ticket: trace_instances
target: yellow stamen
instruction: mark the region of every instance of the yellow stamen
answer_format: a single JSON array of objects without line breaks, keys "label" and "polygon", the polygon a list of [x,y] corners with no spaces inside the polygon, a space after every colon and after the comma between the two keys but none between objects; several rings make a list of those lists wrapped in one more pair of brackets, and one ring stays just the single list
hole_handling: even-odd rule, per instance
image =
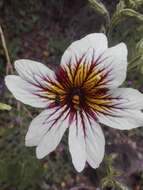
[{"label": "yellow stamen", "polygon": [[97,82],[101,80],[101,75],[99,74],[96,75],[94,72],[93,74],[91,74],[87,81],[86,81],[84,85],[85,85],[87,89],[92,89],[93,86],[97,83],[99,83]]}]

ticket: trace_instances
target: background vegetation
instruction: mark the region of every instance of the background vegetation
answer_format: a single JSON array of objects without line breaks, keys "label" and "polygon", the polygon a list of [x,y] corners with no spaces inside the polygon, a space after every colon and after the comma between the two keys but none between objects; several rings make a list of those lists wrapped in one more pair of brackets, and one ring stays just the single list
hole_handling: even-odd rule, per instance
[{"label": "background vegetation", "polygon": [[[54,70],[60,64],[60,58],[67,47],[71,42],[88,34],[94,32],[105,32],[108,36],[110,46],[114,45],[122,41],[127,44],[129,51],[129,63],[127,80],[124,85],[137,88],[143,92],[143,0],[104,0],[100,1],[94,0],[40,0],[42,1],[34,0],[25,1],[13,0],[0,0],[0,20],[12,64],[16,59],[23,58],[27,58],[37,60],[44,63]],[[2,43],[0,45],[0,102],[4,102],[12,106],[11,111],[0,111],[0,189],[3,190],[99,190],[103,189],[108,190],[116,190],[120,189],[135,190],[143,190],[143,128],[130,131],[121,131],[108,128],[104,128],[107,143],[106,148],[106,156],[100,168],[94,170],[87,165],[85,170],[80,174],[76,173],[72,166],[67,145],[67,133],[64,137],[62,143],[58,146],[57,150],[44,159],[40,161],[36,159],[34,148],[26,148],[24,145],[24,139],[29,123],[38,113],[37,109],[25,106],[15,100],[7,90],[4,84],[4,75],[13,73],[13,69],[9,66]]]}]

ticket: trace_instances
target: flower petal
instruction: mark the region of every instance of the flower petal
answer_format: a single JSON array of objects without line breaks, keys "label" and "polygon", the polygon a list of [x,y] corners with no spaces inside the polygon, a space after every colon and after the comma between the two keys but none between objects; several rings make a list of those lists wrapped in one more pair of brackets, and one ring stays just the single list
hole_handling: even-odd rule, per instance
[{"label": "flower petal", "polygon": [[37,146],[38,144],[37,153],[37,157],[40,158],[44,157],[45,155],[54,150],[59,143],[61,139],[64,132],[68,126],[68,122],[66,117],[67,113],[65,112],[64,111],[64,107],[62,108],[57,108],[47,109],[37,116],[31,123],[29,127],[28,131],[26,135],[25,142],[26,146]]},{"label": "flower petal", "polygon": [[104,135],[101,128],[99,124],[93,121],[91,121],[91,124],[87,124],[86,127],[86,149],[87,161],[93,169],[94,168],[98,168],[103,159],[105,150],[105,140]]},{"label": "flower petal", "polygon": [[42,80],[44,83],[43,77],[46,78],[46,77],[51,79],[53,80],[55,75],[54,72],[43,64],[39,62],[31,60],[25,59],[21,59],[16,61],[15,62],[15,68],[18,73],[21,77],[22,78],[27,81],[35,83],[37,83],[37,79],[38,80],[42,83]]},{"label": "flower petal", "polygon": [[126,109],[124,110],[120,109],[114,109],[110,115],[107,114],[107,115],[100,113],[97,114],[97,115],[99,122],[110,127],[122,130],[127,130],[139,127],[139,126],[143,126],[143,113],[139,110],[134,110]]},{"label": "flower petal", "polygon": [[112,98],[110,99],[112,103],[108,105],[107,106],[108,111],[103,114],[104,113],[97,113],[97,116],[100,122],[113,128],[116,128],[124,130],[125,129],[129,129],[136,128],[140,126],[143,126],[143,113],[139,110],[142,109],[143,109],[143,94],[142,94],[137,90],[130,88],[116,88],[118,89],[111,90],[108,92]]},{"label": "flower petal", "polygon": [[96,59],[106,50],[108,46],[107,44],[107,40],[106,36],[102,33],[94,33],[86,36],[80,40],[78,40],[72,43],[67,49],[64,53],[61,60],[61,65],[67,67],[65,66],[71,62],[72,64],[76,62],[76,58],[78,60],[82,58],[85,54],[87,55],[86,60],[87,58],[87,62],[90,62],[93,56],[93,50],[94,52],[95,59]]},{"label": "flower petal", "polygon": [[78,113],[77,112],[77,117],[70,126],[69,131],[69,148],[71,155],[73,164],[75,168],[78,172],[80,172],[84,169],[86,160],[85,143],[83,128],[81,119]]},{"label": "flower petal", "polygon": [[120,98],[116,100],[118,104],[121,108],[136,109],[143,109],[143,94],[137,90],[132,88],[118,88],[115,90],[109,92],[112,94],[112,97],[118,97]]},{"label": "flower petal", "polygon": [[16,98],[17,99],[25,104],[27,104],[31,106],[36,107],[43,108],[48,106],[49,102],[46,100],[41,98],[37,95],[36,94],[39,89],[35,86],[25,81],[18,76],[12,75],[10,75],[5,77],[5,82],[7,87],[12,93]]},{"label": "flower petal", "polygon": [[105,70],[108,74],[106,78],[106,86],[112,88],[117,87],[122,84],[126,77],[127,69],[127,48],[125,44],[123,43],[121,43],[113,47],[107,49],[100,58],[97,63],[97,69],[101,69]]}]

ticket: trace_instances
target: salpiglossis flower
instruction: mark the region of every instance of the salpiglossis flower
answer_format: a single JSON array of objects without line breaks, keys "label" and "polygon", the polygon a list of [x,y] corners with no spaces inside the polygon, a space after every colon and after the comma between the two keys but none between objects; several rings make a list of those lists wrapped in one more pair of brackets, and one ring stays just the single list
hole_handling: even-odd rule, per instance
[{"label": "salpiglossis flower", "polygon": [[80,40],[76,41],[69,46],[62,56],[61,63],[56,72],[53,71],[41,63],[29,60],[19,60],[15,62],[15,68],[19,75],[20,76],[11,75],[6,77],[5,81],[8,88],[19,101],[34,107],[44,108],[46,109],[31,122],[26,138],[26,146],[36,146],[36,152],[37,158],[41,159],[54,150],[60,142],[63,135],[67,128],[69,128],[69,133],[68,142],[73,164],[77,171],[82,171],[86,162],[93,168],[97,168],[101,162],[104,156],[105,142],[104,136],[100,126],[100,123],[111,127],[124,130],[138,127],[143,125],[143,114],[140,109],[143,109],[143,95],[137,90],[130,88],[117,88],[122,84],[126,77],[127,69],[127,48],[125,44],[121,43],[113,47],[108,48],[106,35],[99,33],[93,33],[95,34],[90,34]]}]

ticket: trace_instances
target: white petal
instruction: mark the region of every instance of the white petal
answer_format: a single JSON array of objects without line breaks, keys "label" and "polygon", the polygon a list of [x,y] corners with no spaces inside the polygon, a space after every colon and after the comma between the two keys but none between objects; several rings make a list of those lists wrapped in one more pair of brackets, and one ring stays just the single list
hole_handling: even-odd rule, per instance
[{"label": "white petal", "polygon": [[91,119],[89,124],[89,120],[85,117],[86,133],[86,153],[87,161],[93,169],[94,168],[98,168],[103,159],[105,150],[105,140],[104,135],[100,126],[98,123],[92,120]]},{"label": "white petal", "polygon": [[110,92],[111,93],[113,97],[119,97],[119,101],[117,98],[117,102],[118,104],[121,108],[132,109],[143,109],[143,94],[137,90],[132,88],[117,88],[117,89]]},{"label": "white petal", "polygon": [[45,78],[49,78],[53,80],[54,78],[54,72],[43,64],[42,63],[31,60],[25,59],[21,59],[16,61],[15,62],[15,68],[18,73],[23,79],[27,81],[36,83],[37,81],[35,80],[39,80],[38,82],[42,83],[43,79],[43,77]]},{"label": "white petal", "polygon": [[40,63],[35,61],[21,59],[15,62],[15,67],[20,76],[21,77],[15,76],[7,76],[5,80],[8,88],[18,100],[26,104],[36,107],[42,107],[40,108],[46,107],[50,103],[47,97],[45,96],[48,94],[44,94],[44,87],[47,88],[50,84],[50,82],[46,81],[49,79],[53,81],[55,80],[55,77],[54,72],[47,67]]},{"label": "white petal", "polygon": [[[39,145],[39,146],[38,150],[42,145],[46,138],[50,137],[51,138],[52,137],[53,138],[52,141],[46,146],[50,146],[54,145],[51,143],[55,143],[57,139],[55,135],[55,139],[52,135],[52,134],[56,132],[56,131],[60,133],[61,132],[60,130],[66,129],[68,126],[66,118],[64,121],[65,113],[66,115],[65,111],[63,114],[64,108],[59,109],[57,108],[53,108],[51,109],[47,109],[40,114],[34,119],[33,120],[30,125],[28,131],[26,135],[25,142],[26,146],[35,146]],[[61,113],[61,116],[53,126],[53,122],[60,116]],[[42,149],[38,151],[42,151]],[[44,151],[48,151],[50,150],[46,150]],[[40,156],[41,155],[37,156],[40,157]],[[39,153],[40,155],[40,152]]]},{"label": "white petal", "polygon": [[143,94],[142,94],[137,90],[130,88],[119,88],[109,91],[109,93],[113,99],[113,105],[110,109],[110,110],[109,114],[103,114],[101,113],[97,114],[99,121],[100,122],[113,128],[115,128],[123,130],[135,128],[142,126],[143,126],[143,113],[139,110],[142,109],[143,109]]},{"label": "white petal", "polygon": [[85,143],[83,128],[80,116],[78,114],[77,119],[78,120],[72,121],[74,122],[70,125],[69,132],[69,148],[71,155],[73,164],[75,168],[78,172],[80,172],[84,169],[86,160]]},{"label": "white petal", "polygon": [[115,128],[122,130],[127,130],[135,128],[142,126],[143,126],[143,113],[141,111],[137,110],[123,109],[124,110],[118,109],[114,109],[116,110],[112,111],[111,115],[104,114],[100,113],[97,115],[99,122],[110,127]]},{"label": "white petal", "polygon": [[25,104],[32,105],[30,106],[36,107],[43,108],[48,106],[49,102],[45,101],[46,100],[39,97],[39,96],[35,94],[39,89],[35,86],[25,81],[18,76],[12,75],[10,75],[5,77],[5,82],[7,87],[12,93],[15,97],[17,99]]},{"label": "white petal", "polygon": [[80,58],[86,54],[87,54],[86,59],[87,57],[87,62],[91,62],[90,61],[93,55],[93,51],[94,53],[95,60],[96,59],[106,50],[108,46],[107,44],[107,40],[106,36],[102,33],[94,33],[86,36],[80,40],[73,42],[67,49],[64,53],[61,60],[61,64],[62,66],[66,66],[70,61],[71,59],[72,64],[76,62],[75,58],[79,60]]},{"label": "white petal", "polygon": [[117,87],[122,84],[126,77],[127,69],[127,48],[125,44],[123,43],[121,43],[113,47],[107,49],[103,54],[98,61],[97,66],[98,69],[105,69],[105,72],[109,72],[108,77],[107,75],[106,82],[108,87]]},{"label": "white petal", "polygon": [[[36,150],[36,154],[38,159],[40,159],[44,157],[56,149],[56,148],[60,142],[64,133],[67,128],[69,123],[68,118],[67,116],[66,118],[67,112],[63,112],[62,114],[62,109],[61,109],[57,111],[57,113],[50,113],[53,114],[49,117],[47,119],[42,125],[43,125],[42,128],[47,127],[45,128],[49,128],[48,129],[45,134],[41,137],[40,142],[37,147]],[[57,121],[53,124],[53,123],[57,118],[58,117],[59,117]],[[61,114],[60,116],[58,115]],[[42,132],[41,133],[42,135]]]}]

